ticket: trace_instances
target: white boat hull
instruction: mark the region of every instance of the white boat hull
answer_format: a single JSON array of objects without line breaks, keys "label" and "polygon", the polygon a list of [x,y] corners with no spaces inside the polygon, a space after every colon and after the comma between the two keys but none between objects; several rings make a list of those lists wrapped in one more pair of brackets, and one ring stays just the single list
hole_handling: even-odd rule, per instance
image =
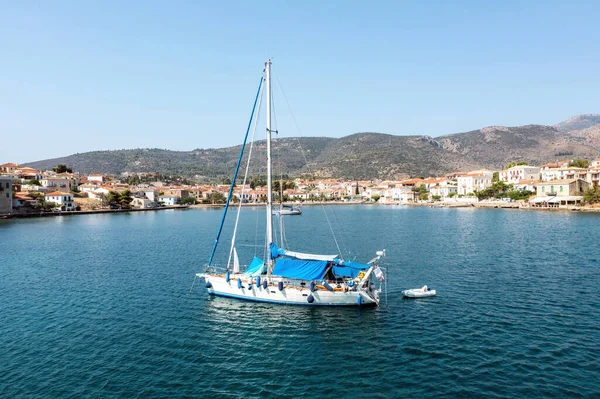
[{"label": "white boat hull", "polygon": [[[232,275],[227,282],[225,275],[199,274],[197,276],[205,279],[207,291],[211,295],[227,297],[253,301],[293,305],[322,306],[377,306],[379,302],[378,290],[332,291],[322,288],[318,288],[311,292],[310,287],[310,282],[306,282],[306,286],[285,284],[281,292],[278,287],[279,280],[289,283],[292,280],[274,277],[269,279],[266,289],[262,284],[257,287],[255,283],[248,289],[251,280],[239,275]],[[238,288],[238,278],[242,279],[242,287]],[[310,295],[313,300],[309,302]]]},{"label": "white boat hull", "polygon": [[409,298],[422,298],[431,297],[436,295],[436,290],[424,290],[421,288],[417,288],[419,289],[414,289],[406,290],[402,291],[403,296]]}]

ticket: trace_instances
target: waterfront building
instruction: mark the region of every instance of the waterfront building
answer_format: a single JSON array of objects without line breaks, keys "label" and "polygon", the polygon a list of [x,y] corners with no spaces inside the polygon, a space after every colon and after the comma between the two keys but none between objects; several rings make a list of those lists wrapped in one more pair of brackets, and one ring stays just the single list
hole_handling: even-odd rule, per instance
[{"label": "waterfront building", "polygon": [[159,202],[166,206],[171,206],[179,204],[180,198],[175,196],[163,196],[165,195],[158,197]]},{"label": "waterfront building", "polygon": [[541,180],[544,182],[555,180],[562,180],[581,179],[586,180],[587,170],[588,169],[576,167],[562,167],[560,168],[547,168],[541,170]]},{"label": "waterfront building", "polygon": [[442,201],[446,199],[446,198],[450,198],[451,194],[454,195],[458,193],[457,186],[453,184],[447,182],[443,182],[430,188],[430,200],[434,196],[439,196]]},{"label": "waterfront building", "polygon": [[473,194],[478,191],[484,190],[492,185],[493,171],[481,170],[483,171],[476,171],[468,173],[466,176],[457,176],[457,195],[464,195]]},{"label": "waterfront building", "polygon": [[154,207],[155,203],[149,199],[145,198],[135,197],[130,204],[134,208],[145,209]]},{"label": "waterfront building", "polygon": [[580,205],[582,201],[584,192],[588,189],[588,184],[585,180],[577,178],[578,179],[571,179],[557,180],[546,182],[541,182],[536,184],[536,197],[529,202],[535,205],[540,205],[554,207],[574,205]]},{"label": "waterfront building", "polygon": [[36,207],[38,205],[38,201],[37,198],[35,198],[25,193],[20,192],[16,192],[13,196],[13,201],[12,206],[14,209],[18,209],[23,207],[28,206],[32,208]]},{"label": "waterfront building", "polygon": [[600,186],[600,159],[598,159],[591,163],[593,164],[587,169],[586,178],[586,180],[590,186],[591,188],[595,188],[599,186]]},{"label": "waterfront building", "polygon": [[519,183],[524,180],[538,180],[540,177],[540,167],[537,167],[525,165],[518,165],[499,172],[499,180],[506,183],[511,184],[515,184]]},{"label": "waterfront building", "polygon": [[390,189],[391,199],[394,202],[405,203],[413,202],[414,200],[415,194],[412,187],[408,186],[401,186]]},{"label": "waterfront building", "polygon": [[514,183],[513,188],[517,191],[525,191],[536,192],[536,184],[540,182],[540,180],[534,179],[530,180],[523,180],[517,183]]},{"label": "waterfront building", "polygon": [[45,194],[45,198],[46,202],[52,202],[65,211],[75,211],[75,205],[74,201],[73,194],[59,191],[56,191]]}]

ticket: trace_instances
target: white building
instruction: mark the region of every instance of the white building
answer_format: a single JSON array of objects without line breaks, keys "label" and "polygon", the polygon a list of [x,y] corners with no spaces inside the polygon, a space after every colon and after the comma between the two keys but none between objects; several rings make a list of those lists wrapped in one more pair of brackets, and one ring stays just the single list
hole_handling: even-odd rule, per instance
[{"label": "white building", "polygon": [[390,189],[391,199],[393,202],[406,203],[413,202],[415,197],[415,193],[412,187],[402,186],[404,187],[395,187]]},{"label": "white building", "polygon": [[87,177],[87,180],[90,182],[96,182],[103,183],[105,180],[104,176],[100,174],[92,174]]},{"label": "white building", "polygon": [[68,211],[75,211],[75,205],[73,195],[74,194],[57,191],[45,194],[45,201],[54,203],[63,210]]},{"label": "white building", "polygon": [[499,180],[506,183],[511,184],[515,184],[520,182],[524,180],[538,180],[540,175],[540,168],[538,167],[523,165],[518,165],[505,170],[499,172]]},{"label": "white building", "polygon": [[134,208],[145,209],[154,207],[154,202],[147,198],[142,198],[136,197],[138,198],[133,198],[131,205]]},{"label": "white building", "polygon": [[177,205],[179,202],[179,197],[173,196],[160,196],[159,198],[159,202],[160,202],[166,206],[170,206]]},{"label": "white building", "polygon": [[489,171],[474,171],[476,172],[471,172],[466,175],[457,177],[457,195],[465,195],[486,189],[492,185],[493,172]]},{"label": "white building", "polygon": [[587,169],[576,167],[566,167],[564,168],[549,168],[541,170],[541,180],[544,182],[548,182],[554,180],[564,180],[581,179],[585,180],[587,173]]},{"label": "white building", "polygon": [[53,176],[55,177],[48,176],[44,176],[44,178],[40,180],[41,185],[46,188],[50,191],[59,191],[67,193],[71,191],[71,182],[69,178],[63,177]]},{"label": "white building", "polygon": [[447,198],[449,198],[452,193],[457,194],[458,190],[456,185],[446,184],[442,184],[431,187],[430,192],[430,196],[439,196],[441,200],[443,200]]}]

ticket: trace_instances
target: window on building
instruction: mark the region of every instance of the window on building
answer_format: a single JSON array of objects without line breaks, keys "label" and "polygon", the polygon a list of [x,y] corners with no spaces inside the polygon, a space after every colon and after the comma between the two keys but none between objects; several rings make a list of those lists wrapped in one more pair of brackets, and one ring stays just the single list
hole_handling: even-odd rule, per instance
[{"label": "window on building", "polygon": [[542,188],[542,192],[545,192],[545,188],[544,185]]},{"label": "window on building", "polygon": [[563,192],[563,186],[560,186],[560,192]]}]

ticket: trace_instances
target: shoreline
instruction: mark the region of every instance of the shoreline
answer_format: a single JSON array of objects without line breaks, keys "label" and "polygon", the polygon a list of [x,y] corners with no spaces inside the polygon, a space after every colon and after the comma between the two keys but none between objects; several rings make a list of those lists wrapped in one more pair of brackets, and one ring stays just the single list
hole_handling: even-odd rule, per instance
[{"label": "shoreline", "polygon": [[8,219],[31,218],[47,217],[72,216],[90,214],[119,213],[132,212],[155,211],[170,209],[187,209],[190,207],[186,205],[181,205],[179,206],[169,206],[153,208],[116,209],[104,209],[96,210],[74,211],[48,212],[31,213],[1,214],[0,219]]},{"label": "shoreline", "polygon": [[[352,202],[343,202],[330,201],[326,202],[322,202],[300,203],[300,206],[337,205],[354,205],[377,206],[406,206],[419,207],[442,208],[465,208],[498,209],[533,210],[544,211],[561,211],[576,212],[599,213],[600,207],[539,207],[523,206],[523,203],[497,203],[491,202],[471,203],[401,203],[397,202],[387,203],[376,203],[368,202],[364,203]],[[69,216],[92,214],[135,212],[156,211],[171,209],[179,210],[190,209],[219,208],[223,208],[226,204],[196,204],[192,205],[180,205],[151,208],[115,209],[108,209],[77,211],[47,212],[34,213],[0,214],[0,219],[14,219],[48,217]],[[242,204],[243,207],[266,207],[265,203],[252,203],[250,204]]]}]

